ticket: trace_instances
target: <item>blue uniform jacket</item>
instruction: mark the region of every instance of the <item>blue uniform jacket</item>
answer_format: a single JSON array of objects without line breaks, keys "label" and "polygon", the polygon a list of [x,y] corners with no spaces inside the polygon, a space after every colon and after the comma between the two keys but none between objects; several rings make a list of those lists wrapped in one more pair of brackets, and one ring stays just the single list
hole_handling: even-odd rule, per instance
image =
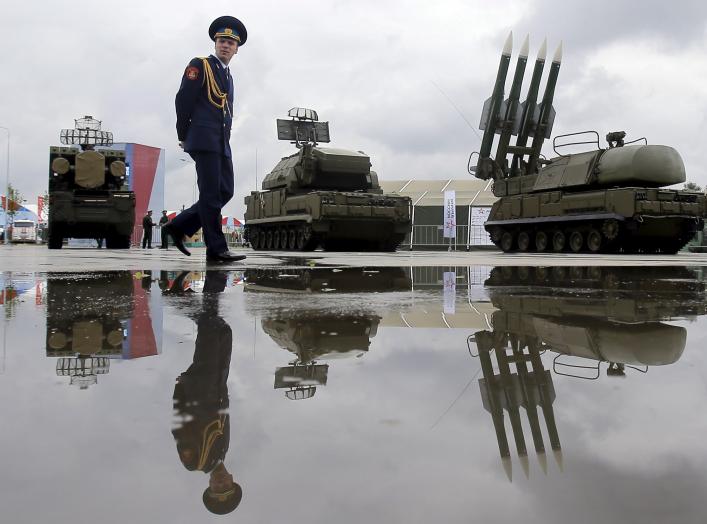
[{"label": "blue uniform jacket", "polygon": [[184,143],[184,150],[188,153],[201,151],[216,152],[230,158],[231,152],[229,141],[231,132],[234,94],[233,80],[216,57],[210,55],[208,59],[216,81],[222,92],[227,92],[227,103],[223,110],[215,106],[209,101],[207,83],[201,58],[193,58],[185,70],[180,87],[175,99],[177,120],[176,125],[178,140]]}]

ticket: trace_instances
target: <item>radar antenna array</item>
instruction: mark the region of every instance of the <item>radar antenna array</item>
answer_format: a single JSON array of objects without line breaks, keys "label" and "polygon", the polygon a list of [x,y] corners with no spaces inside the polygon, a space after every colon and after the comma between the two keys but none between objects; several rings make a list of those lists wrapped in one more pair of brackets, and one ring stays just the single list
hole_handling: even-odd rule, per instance
[{"label": "radar antenna array", "polygon": [[277,119],[278,140],[287,140],[296,145],[299,149],[305,144],[311,144],[315,146],[320,142],[325,143],[330,143],[329,125],[328,122],[319,122],[317,112],[310,109],[296,107],[288,110],[288,115],[292,120]]}]

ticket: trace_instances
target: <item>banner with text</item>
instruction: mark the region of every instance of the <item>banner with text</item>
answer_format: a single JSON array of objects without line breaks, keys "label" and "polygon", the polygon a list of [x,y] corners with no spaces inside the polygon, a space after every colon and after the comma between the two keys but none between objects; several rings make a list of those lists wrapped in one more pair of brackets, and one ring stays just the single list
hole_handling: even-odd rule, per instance
[{"label": "banner with text", "polygon": [[456,238],[456,214],[455,191],[444,191],[444,232],[443,234],[444,238]]}]

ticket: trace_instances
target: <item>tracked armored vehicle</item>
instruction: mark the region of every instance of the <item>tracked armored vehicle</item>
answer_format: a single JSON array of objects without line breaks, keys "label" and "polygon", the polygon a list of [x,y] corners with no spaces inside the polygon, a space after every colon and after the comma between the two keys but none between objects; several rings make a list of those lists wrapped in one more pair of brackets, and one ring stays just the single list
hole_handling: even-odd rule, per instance
[{"label": "tracked armored vehicle", "polygon": [[[536,105],[545,58],[545,42],[537,56],[526,102],[521,104],[519,100],[528,53],[527,37],[520,52],[508,100],[504,100],[503,91],[511,55],[512,34],[505,44],[492,96],[485,103],[480,126],[484,131],[478,162],[470,172],[482,180],[493,179],[493,192],[499,199],[492,207],[485,227],[493,243],[505,252],[526,251],[640,253],[677,253],[704,225],[704,218],[707,214],[707,199],[701,193],[665,188],[686,181],[685,168],[679,153],[670,146],[648,144],[644,138],[625,143],[625,131],[613,132],[606,135],[609,148],[600,148],[598,132],[590,131],[592,139],[576,138],[586,132],[554,137],[553,146],[556,158],[542,159],[541,150],[544,140],[550,137],[555,115],[552,103],[562,55],[561,43],[554,55],[542,101]],[[594,147],[589,151],[563,155],[557,150],[568,147],[585,147],[590,144]],[[491,155],[495,133],[500,135],[494,159]],[[517,136],[516,145],[510,145],[511,136]]]},{"label": "tracked armored vehicle", "polygon": [[61,130],[61,143],[68,147],[50,147],[49,164],[49,186],[48,249],[61,249],[64,238],[106,239],[107,248],[129,248],[131,234],[134,226],[135,194],[129,190],[126,172],[125,155],[123,151],[107,149],[113,142],[112,133],[101,130],[101,122],[88,116],[75,120],[75,128]]},{"label": "tracked armored vehicle", "polygon": [[308,109],[294,108],[289,111],[290,120],[278,119],[278,139],[291,141],[298,147],[298,152],[281,160],[262,182],[262,191],[254,191],[245,198],[245,236],[255,250],[276,250],[309,251],[321,246],[327,250],[371,250],[394,251],[411,229],[411,198],[397,195],[384,194],[379,184],[377,174],[371,170],[370,158],[363,152],[317,146],[319,142],[329,142],[328,122],[318,122],[317,112]]}]

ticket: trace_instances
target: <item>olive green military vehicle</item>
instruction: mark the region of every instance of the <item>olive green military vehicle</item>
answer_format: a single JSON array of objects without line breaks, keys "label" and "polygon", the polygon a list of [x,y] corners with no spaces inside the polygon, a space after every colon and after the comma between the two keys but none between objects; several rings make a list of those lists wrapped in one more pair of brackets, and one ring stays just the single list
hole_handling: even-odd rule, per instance
[{"label": "olive green military vehicle", "polygon": [[[684,164],[678,152],[670,146],[648,144],[644,138],[625,143],[625,131],[613,132],[606,135],[609,148],[600,148],[598,133],[586,132],[556,136],[553,142],[554,158],[544,159],[541,154],[542,142],[550,136],[555,115],[552,105],[562,54],[561,43],[554,55],[542,101],[536,105],[547,46],[543,43],[537,57],[526,101],[521,104],[519,99],[528,53],[527,38],[520,52],[508,99],[504,100],[504,86],[511,55],[512,34],[504,47],[493,93],[484,106],[480,126],[484,133],[476,167],[469,171],[482,180],[493,179],[493,192],[499,199],[492,207],[485,227],[493,243],[505,252],[526,251],[640,253],[677,253],[704,225],[704,218],[707,214],[707,199],[701,193],[665,188],[686,181]],[[587,147],[592,144],[591,151],[563,155],[558,149]],[[495,158],[490,157],[496,132],[500,135]],[[510,145],[511,136],[517,136],[516,145]]]},{"label": "olive green military vehicle", "polygon": [[[113,142],[112,133],[101,130],[101,122],[88,116],[75,120],[75,128],[61,130],[61,143],[69,147],[50,147],[49,167],[48,249],[60,249],[65,238],[105,239],[107,248],[129,248],[134,223],[135,195],[128,188],[126,173],[125,155],[123,151],[107,149]],[[95,146],[104,146],[98,151]]]},{"label": "olive green military vehicle", "polygon": [[291,141],[298,147],[298,152],[281,160],[262,182],[262,191],[254,191],[245,198],[245,236],[255,250],[276,250],[309,251],[321,246],[327,250],[371,250],[394,251],[411,229],[411,201],[409,197],[385,194],[380,187],[377,174],[371,170],[370,158],[363,152],[317,146],[318,142],[329,142],[328,122],[318,122],[317,112],[308,109],[294,108],[287,113],[293,120],[278,120],[278,139]]}]

